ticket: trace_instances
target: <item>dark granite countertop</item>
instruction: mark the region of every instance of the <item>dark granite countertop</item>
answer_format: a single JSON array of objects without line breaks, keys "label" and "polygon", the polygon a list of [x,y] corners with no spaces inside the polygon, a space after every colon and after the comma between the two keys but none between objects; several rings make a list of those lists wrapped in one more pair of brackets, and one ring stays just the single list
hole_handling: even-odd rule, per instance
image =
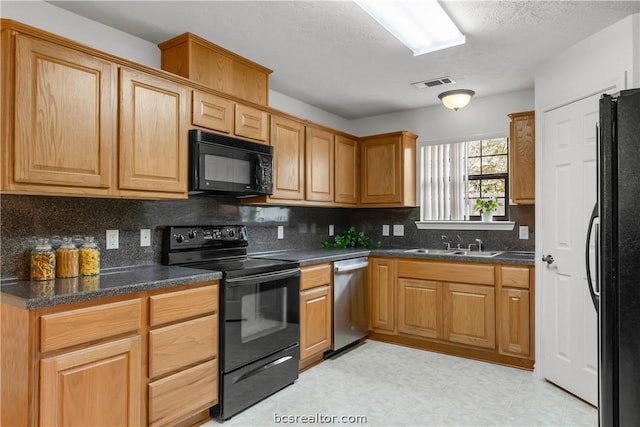
[{"label": "dark granite countertop", "polygon": [[427,254],[411,252],[406,252],[412,248],[405,248],[401,249],[374,249],[370,250],[362,249],[328,249],[306,250],[288,250],[271,252],[257,253],[250,254],[250,257],[282,260],[299,262],[301,266],[306,265],[327,262],[337,261],[356,257],[373,255],[395,257],[429,259],[437,259],[453,261],[461,261],[487,263],[530,265],[535,265],[535,257],[533,252],[509,251],[505,251],[495,256],[489,257],[478,256],[477,253],[471,252],[465,255],[435,254]]},{"label": "dark granite countertop", "polygon": [[324,249],[299,250],[288,250],[268,252],[254,253],[248,255],[253,258],[259,258],[299,262],[301,266],[305,265],[328,262],[337,261],[351,258],[362,257],[366,257],[370,254],[370,250],[364,249]]},{"label": "dark granite countertop", "polygon": [[48,281],[4,281],[0,286],[2,300],[16,306],[30,310],[45,307],[90,300],[139,292],[148,290],[165,288],[218,279],[223,276],[220,272],[172,266],[158,265],[148,265],[104,270],[99,276],[86,276]]},{"label": "dark granite countertop", "polygon": [[477,252],[469,252],[464,255],[438,254],[430,254],[411,252],[407,251],[414,248],[406,249],[376,249],[371,251],[371,255],[387,256],[394,257],[410,258],[433,259],[452,261],[460,261],[486,263],[499,264],[508,264],[531,265],[535,265],[535,255],[533,252],[513,251],[504,251],[495,256],[478,256]]}]

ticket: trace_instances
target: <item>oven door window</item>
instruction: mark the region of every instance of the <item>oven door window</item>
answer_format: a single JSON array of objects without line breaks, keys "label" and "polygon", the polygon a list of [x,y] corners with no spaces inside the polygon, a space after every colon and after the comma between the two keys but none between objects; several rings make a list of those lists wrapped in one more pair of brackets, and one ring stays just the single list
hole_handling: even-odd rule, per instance
[{"label": "oven door window", "polygon": [[250,285],[251,289],[250,293],[243,295],[240,302],[241,312],[241,330],[240,337],[242,344],[244,344],[277,332],[287,328],[287,287],[266,289],[260,284],[254,285]]},{"label": "oven door window", "polygon": [[234,283],[224,283],[224,329],[222,341],[224,356],[223,362],[224,372],[229,372],[234,369],[262,358],[299,342],[299,272],[291,276],[275,280],[261,279],[253,277],[234,279]]}]

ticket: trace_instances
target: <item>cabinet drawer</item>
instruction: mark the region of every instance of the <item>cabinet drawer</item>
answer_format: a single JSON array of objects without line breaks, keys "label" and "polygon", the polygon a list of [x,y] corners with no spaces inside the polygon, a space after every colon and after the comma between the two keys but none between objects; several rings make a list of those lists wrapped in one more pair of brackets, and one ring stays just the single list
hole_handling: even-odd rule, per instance
[{"label": "cabinet drawer", "polygon": [[150,296],[150,326],[156,326],[162,324],[176,321],[204,314],[217,312],[218,306],[218,283],[214,281],[212,285],[199,288],[191,289],[158,295]]},{"label": "cabinet drawer", "polygon": [[215,359],[149,384],[149,426],[171,425],[182,419],[216,404],[218,400],[218,361]]},{"label": "cabinet drawer", "polygon": [[304,290],[323,285],[331,284],[332,265],[330,263],[308,266],[301,268],[300,290]]},{"label": "cabinet drawer", "polygon": [[181,323],[150,331],[149,336],[149,374],[151,378],[180,369],[184,367],[213,357],[217,354],[218,342],[218,315],[213,315]]},{"label": "cabinet drawer", "polygon": [[141,325],[141,303],[140,298],[124,301],[58,313],[43,315],[40,322],[41,334],[40,344],[41,352],[45,352],[106,338],[129,332],[137,331]]},{"label": "cabinet drawer", "polygon": [[529,268],[523,267],[501,266],[502,287],[513,287],[518,288],[529,289],[530,285],[529,274]]},{"label": "cabinet drawer", "polygon": [[398,277],[409,278],[413,278],[443,282],[450,282],[475,284],[494,285],[494,265],[482,265],[470,263],[454,263],[406,260],[400,260],[398,263]]}]

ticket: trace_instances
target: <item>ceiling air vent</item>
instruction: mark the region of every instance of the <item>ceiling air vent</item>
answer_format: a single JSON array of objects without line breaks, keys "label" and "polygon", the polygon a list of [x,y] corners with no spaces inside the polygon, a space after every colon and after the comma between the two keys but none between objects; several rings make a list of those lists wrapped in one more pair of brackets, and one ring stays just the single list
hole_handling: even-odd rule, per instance
[{"label": "ceiling air vent", "polygon": [[433,87],[452,84],[457,83],[450,77],[443,77],[434,79],[417,82],[410,84],[414,87],[420,89]]}]

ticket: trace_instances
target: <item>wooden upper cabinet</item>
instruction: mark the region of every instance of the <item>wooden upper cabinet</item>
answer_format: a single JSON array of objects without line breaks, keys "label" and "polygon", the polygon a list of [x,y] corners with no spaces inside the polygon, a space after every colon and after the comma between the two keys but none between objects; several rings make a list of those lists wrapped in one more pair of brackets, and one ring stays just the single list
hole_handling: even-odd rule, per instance
[{"label": "wooden upper cabinet", "polygon": [[119,186],[121,190],[154,192],[158,197],[171,197],[165,193],[179,193],[183,197],[187,197],[188,129],[188,115],[189,89],[185,86],[141,72],[124,68],[120,68],[120,163]]},{"label": "wooden upper cabinet", "polygon": [[306,158],[305,166],[306,176],[306,200],[314,201],[329,202],[333,201],[334,187],[334,134],[327,131],[311,127],[307,127],[305,148]]},{"label": "wooden upper cabinet", "polygon": [[271,115],[270,142],[274,149],[273,170],[273,178],[274,184],[271,198],[276,199],[295,200],[304,201],[304,173],[305,157],[304,153],[305,131],[305,126],[300,122],[278,116]]},{"label": "wooden upper cabinet", "polygon": [[511,120],[510,125],[509,149],[510,167],[510,198],[512,204],[535,204],[535,115],[533,110],[527,112],[508,114]]},{"label": "wooden upper cabinet", "polygon": [[408,132],[398,132],[361,138],[361,150],[361,204],[371,204],[395,206],[416,206],[416,136]]},{"label": "wooden upper cabinet", "polygon": [[192,123],[197,126],[228,134],[233,133],[234,117],[234,105],[233,101],[205,92],[194,90],[192,98]]},{"label": "wooden upper cabinet", "polygon": [[262,142],[267,142],[269,134],[269,116],[267,112],[256,108],[240,104],[235,104],[235,117],[234,132],[237,136],[249,138]]},{"label": "wooden upper cabinet", "polygon": [[[107,195],[114,180],[114,157],[117,151],[116,146],[116,104],[117,76],[114,64],[77,51],[18,33],[15,37],[15,133],[13,141],[13,182],[17,186],[35,184],[40,185],[41,193],[56,192],[56,187],[76,187],[64,190],[75,194],[98,195]],[[11,146],[12,141],[4,141]]]},{"label": "wooden upper cabinet", "polygon": [[360,165],[358,147],[358,141],[339,135],[335,135],[334,196],[335,203],[357,204],[359,200],[360,178]]},{"label": "wooden upper cabinet", "polygon": [[161,68],[165,70],[185,77],[218,91],[258,104],[268,106],[269,75],[272,71],[264,67],[197,36],[190,33],[185,33],[158,45],[161,51]]}]

